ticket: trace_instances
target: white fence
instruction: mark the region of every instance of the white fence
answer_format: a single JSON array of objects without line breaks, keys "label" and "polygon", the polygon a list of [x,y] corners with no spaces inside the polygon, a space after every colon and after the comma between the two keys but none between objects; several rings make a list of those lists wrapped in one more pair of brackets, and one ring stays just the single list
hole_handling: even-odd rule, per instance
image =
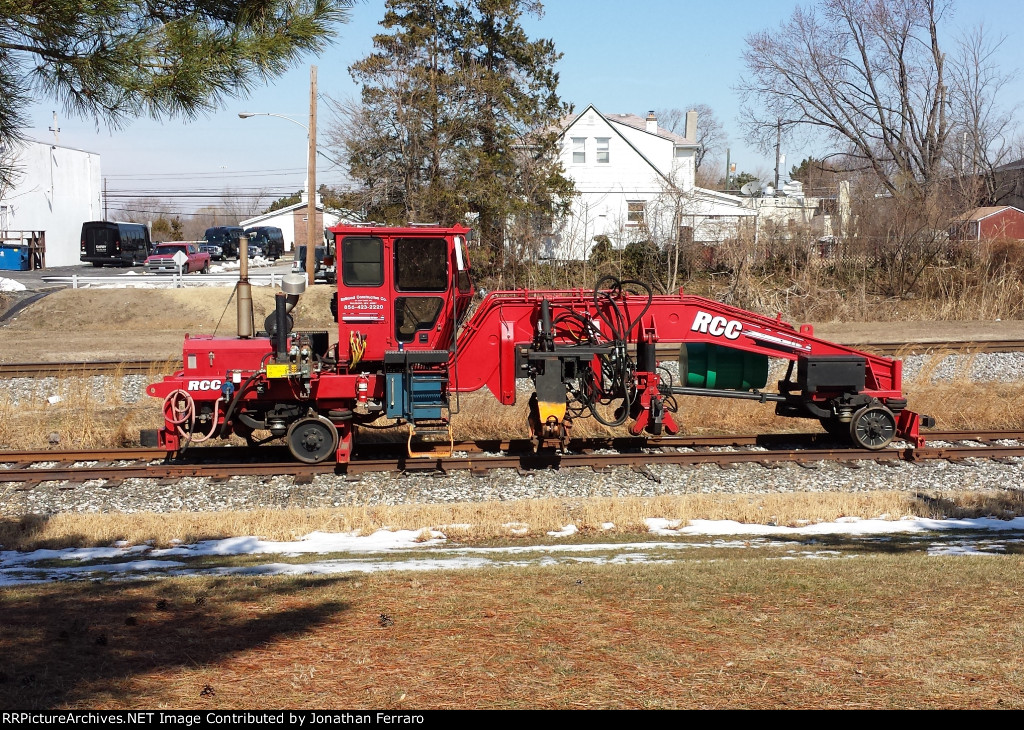
[{"label": "white fence", "polygon": [[[42,280],[47,283],[70,284],[72,289],[87,288],[189,288],[219,286],[232,286],[240,280],[237,274],[189,274],[181,275],[175,274],[148,274],[101,276],[82,275],[60,276],[43,276]],[[266,274],[250,275],[247,280],[254,286],[264,286],[277,287],[281,285],[284,273],[273,273]]]}]

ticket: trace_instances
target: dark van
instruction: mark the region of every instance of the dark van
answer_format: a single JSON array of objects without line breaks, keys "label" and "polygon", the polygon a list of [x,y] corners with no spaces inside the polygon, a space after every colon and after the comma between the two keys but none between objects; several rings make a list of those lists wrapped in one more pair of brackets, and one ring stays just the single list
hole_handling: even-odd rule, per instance
[{"label": "dark van", "polygon": [[239,259],[239,236],[244,233],[244,229],[238,226],[221,226],[208,228],[204,234],[204,238],[207,243],[220,246],[222,251],[222,257],[226,259],[230,258],[235,259]]},{"label": "dark van", "polygon": [[252,227],[244,231],[249,238],[249,243],[257,245],[260,249],[264,257],[275,261],[283,255],[284,251],[284,242],[282,230],[278,227],[264,226]]},{"label": "dark van", "polygon": [[106,264],[120,266],[142,265],[150,254],[152,249],[148,228],[143,224],[100,221],[90,221],[83,223],[81,234],[80,253],[80,261],[90,263],[95,267],[100,267]]}]

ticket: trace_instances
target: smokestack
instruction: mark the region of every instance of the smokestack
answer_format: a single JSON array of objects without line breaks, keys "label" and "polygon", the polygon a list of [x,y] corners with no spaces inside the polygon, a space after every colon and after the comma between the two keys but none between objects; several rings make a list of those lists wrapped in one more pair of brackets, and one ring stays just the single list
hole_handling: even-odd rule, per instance
[{"label": "smokestack", "polygon": [[686,113],[685,122],[685,132],[684,136],[688,141],[695,142],[697,138],[697,130],[698,114],[696,110],[690,110]]},{"label": "smokestack", "polygon": [[646,118],[646,131],[653,134],[658,134],[658,127],[657,118],[654,111],[650,110]]},{"label": "smokestack", "polygon": [[254,335],[253,309],[251,293],[251,286],[248,280],[248,236],[243,234],[239,236],[239,280],[236,290],[236,308],[237,334],[239,338],[250,338]]}]

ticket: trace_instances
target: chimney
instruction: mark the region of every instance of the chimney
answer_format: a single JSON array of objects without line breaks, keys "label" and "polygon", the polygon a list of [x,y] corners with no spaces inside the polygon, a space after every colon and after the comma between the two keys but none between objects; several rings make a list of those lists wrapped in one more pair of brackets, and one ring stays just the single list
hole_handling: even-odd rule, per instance
[{"label": "chimney", "polygon": [[685,132],[684,136],[688,141],[695,142],[697,138],[697,128],[698,114],[696,110],[690,110],[686,113],[685,122]]},{"label": "chimney", "polygon": [[658,134],[658,128],[657,119],[654,111],[650,110],[646,118],[646,131],[653,134]]}]

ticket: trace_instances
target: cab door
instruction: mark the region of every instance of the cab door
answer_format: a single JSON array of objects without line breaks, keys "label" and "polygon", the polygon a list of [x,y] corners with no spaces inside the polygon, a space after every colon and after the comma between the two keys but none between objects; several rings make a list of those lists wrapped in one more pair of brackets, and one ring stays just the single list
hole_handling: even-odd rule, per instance
[{"label": "cab door", "polygon": [[405,349],[447,349],[450,343],[442,341],[447,319],[451,316],[448,293],[450,277],[448,268],[450,243],[446,237],[402,236],[393,239],[394,279],[394,337]]},{"label": "cab door", "polygon": [[383,361],[385,351],[396,347],[391,330],[390,285],[385,259],[389,257],[390,241],[368,233],[337,236],[336,249],[340,259],[340,269],[338,273],[336,310],[339,327],[339,359],[354,362],[358,360]]}]

